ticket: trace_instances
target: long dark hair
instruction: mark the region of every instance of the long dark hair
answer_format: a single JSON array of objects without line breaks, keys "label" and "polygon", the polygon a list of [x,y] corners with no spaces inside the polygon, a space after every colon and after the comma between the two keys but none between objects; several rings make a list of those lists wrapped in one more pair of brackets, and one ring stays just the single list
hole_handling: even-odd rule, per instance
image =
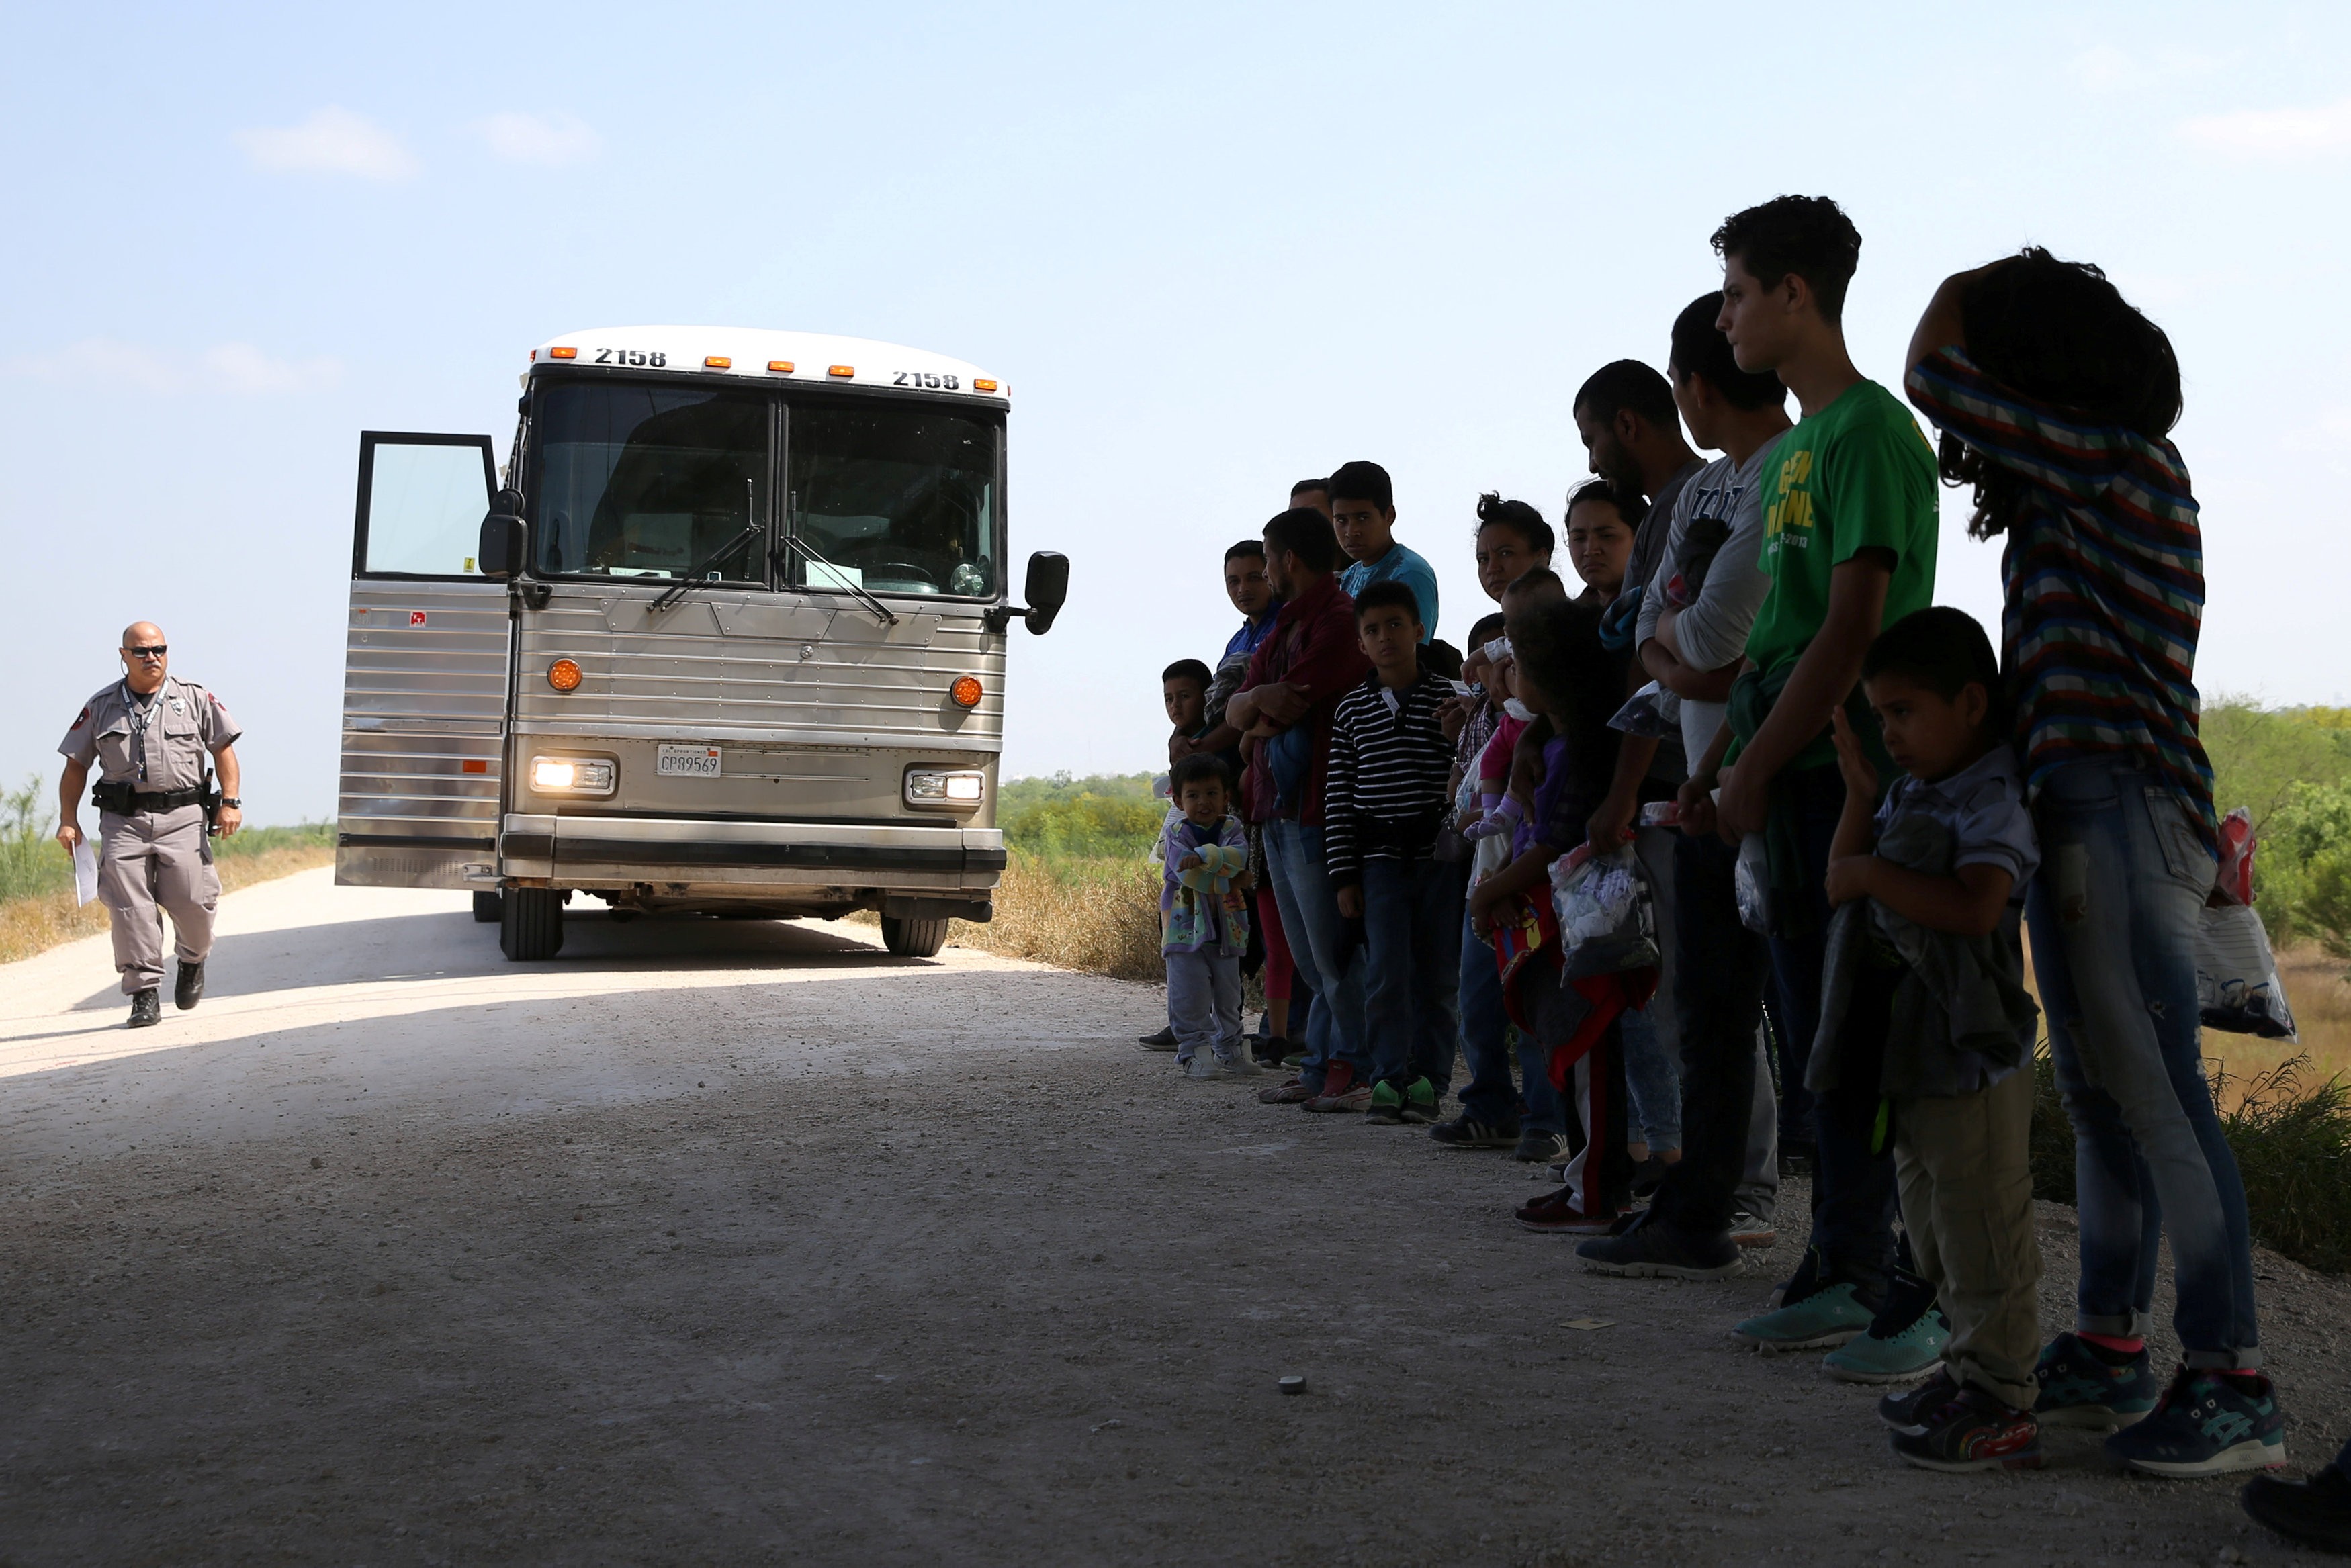
[{"label": "long dark hair", "polygon": [[[1969,283],[1960,304],[1968,354],[1989,377],[2034,399],[2080,415],[2085,423],[2122,427],[2153,441],[2163,441],[2182,414],[2182,394],[2178,359],[2166,334],[2124,298],[2097,265],[2064,261],[2041,247],[2027,247],[2019,255],[1984,272]],[[1972,485],[1975,502],[1969,532],[1980,540],[2004,533],[2015,517],[2028,487],[2024,479],[1946,432],[1938,453],[1941,475],[1948,483]]]}]

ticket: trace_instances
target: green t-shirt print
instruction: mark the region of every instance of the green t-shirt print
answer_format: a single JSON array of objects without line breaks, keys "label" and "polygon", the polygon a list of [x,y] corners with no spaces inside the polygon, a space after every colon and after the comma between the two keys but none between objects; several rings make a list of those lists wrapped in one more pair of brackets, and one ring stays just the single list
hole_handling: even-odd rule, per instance
[{"label": "green t-shirt print", "polygon": [[1759,564],[1773,582],[1748,637],[1747,652],[1758,670],[1767,674],[1797,659],[1825,619],[1833,569],[1865,548],[1886,549],[1895,559],[1882,624],[1890,624],[1932,603],[1938,536],[1937,464],[1932,450],[1906,407],[1878,383],[1863,379],[1843,392],[1826,409],[1798,422],[1781,441],[1762,482],[1765,533]]}]

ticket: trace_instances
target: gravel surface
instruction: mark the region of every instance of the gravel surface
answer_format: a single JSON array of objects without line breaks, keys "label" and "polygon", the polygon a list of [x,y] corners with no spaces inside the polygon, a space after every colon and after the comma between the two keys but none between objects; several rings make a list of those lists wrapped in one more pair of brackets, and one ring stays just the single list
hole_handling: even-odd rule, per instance
[{"label": "gravel surface", "polygon": [[[453,895],[337,889],[313,872],[230,898],[204,1007],[126,1034],[101,938],[0,970],[0,1262],[9,1291],[0,1323],[0,1563],[1563,1563],[2310,1562],[2242,1519],[2233,1481],[2162,1482],[2108,1470],[2092,1436],[2053,1432],[2038,1475],[1933,1477],[1891,1459],[1862,1391],[1823,1379],[1814,1359],[1739,1353],[1723,1332],[1794,1264],[1798,1232],[1725,1285],[1615,1281],[1580,1272],[1564,1240],[1520,1231],[1508,1210],[1541,1188],[1503,1155],[1444,1152],[1416,1131],[1259,1106],[1244,1085],[1190,1085],[1133,1038],[1160,1022],[1158,992],[952,949],[936,962],[889,959],[851,927],[573,919],[559,961],[509,966]],[[2319,1463],[2351,1428],[2345,1346],[2351,1288],[2264,1254],[2265,1333],[2298,1463]],[[2074,1238],[2070,1210],[2043,1208],[2044,1321],[2065,1325]]]}]

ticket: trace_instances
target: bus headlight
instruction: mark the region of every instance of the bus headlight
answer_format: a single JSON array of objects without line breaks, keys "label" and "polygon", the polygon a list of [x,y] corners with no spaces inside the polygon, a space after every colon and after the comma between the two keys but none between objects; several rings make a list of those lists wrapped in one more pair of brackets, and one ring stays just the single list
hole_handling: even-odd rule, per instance
[{"label": "bus headlight", "polygon": [[602,759],[538,756],[532,759],[529,774],[532,787],[537,792],[597,795],[609,795],[613,792],[617,770],[612,761]]},{"label": "bus headlight", "polygon": [[904,774],[904,797],[908,806],[967,810],[980,805],[985,794],[985,774],[979,772],[925,769],[911,769]]}]

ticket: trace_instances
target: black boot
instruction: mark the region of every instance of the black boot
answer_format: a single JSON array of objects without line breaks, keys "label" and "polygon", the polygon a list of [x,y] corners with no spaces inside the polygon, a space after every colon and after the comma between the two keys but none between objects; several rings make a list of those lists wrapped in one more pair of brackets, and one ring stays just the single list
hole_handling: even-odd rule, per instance
[{"label": "black boot", "polygon": [[175,1006],[181,1010],[190,1010],[196,1006],[203,997],[204,984],[204,966],[202,961],[192,964],[183,960],[178,965],[178,976],[174,993]]},{"label": "black boot", "polygon": [[2257,1475],[2242,1492],[2242,1506],[2252,1518],[2294,1542],[2333,1552],[2351,1552],[2351,1480],[2336,1465],[2328,1465],[2300,1482]]},{"label": "black boot", "polygon": [[160,1023],[160,1001],[157,988],[150,987],[134,992],[131,999],[131,1009],[127,1027],[134,1029],[152,1026]]}]

